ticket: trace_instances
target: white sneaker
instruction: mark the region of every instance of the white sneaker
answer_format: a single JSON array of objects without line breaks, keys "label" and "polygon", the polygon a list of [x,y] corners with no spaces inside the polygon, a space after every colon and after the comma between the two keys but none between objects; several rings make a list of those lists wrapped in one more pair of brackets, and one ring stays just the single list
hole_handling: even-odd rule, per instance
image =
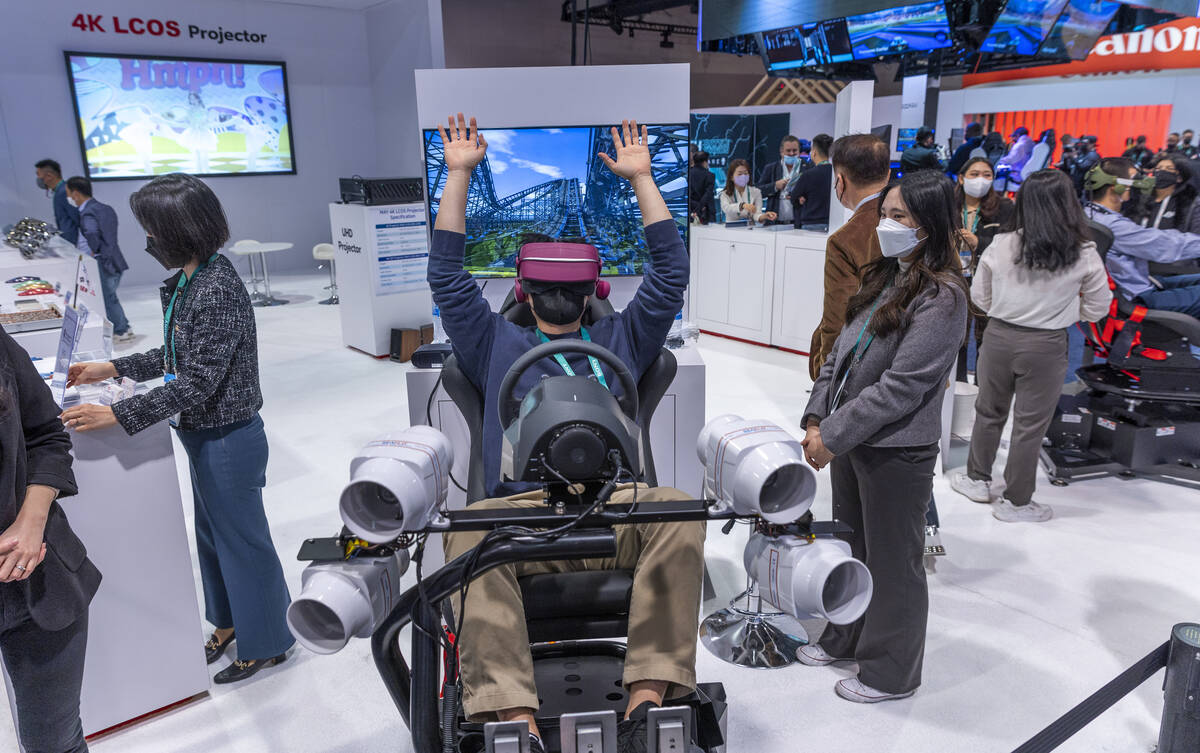
[{"label": "white sneaker", "polygon": [[971,479],[966,473],[955,473],[951,480],[951,487],[955,491],[978,503],[988,503],[992,501],[989,481]]},{"label": "white sneaker", "polygon": [[842,698],[851,702],[869,704],[901,699],[910,697],[915,693],[915,689],[905,693],[893,694],[878,690],[865,685],[856,677],[840,680],[835,687],[836,694]]},{"label": "white sneaker", "polygon": [[853,662],[853,658],[842,658],[834,657],[826,652],[818,643],[812,643],[799,647],[796,652],[797,660],[801,663],[808,666],[828,666],[836,663],[845,662]]},{"label": "white sneaker", "polygon": [[132,329],[130,329],[121,334],[115,334],[113,337],[113,342],[122,344],[132,342],[135,340],[136,336]]},{"label": "white sneaker", "polygon": [[1028,505],[1016,506],[1005,497],[992,503],[992,514],[995,519],[1005,522],[1044,522],[1049,520],[1054,516],[1051,507],[1031,501]]}]

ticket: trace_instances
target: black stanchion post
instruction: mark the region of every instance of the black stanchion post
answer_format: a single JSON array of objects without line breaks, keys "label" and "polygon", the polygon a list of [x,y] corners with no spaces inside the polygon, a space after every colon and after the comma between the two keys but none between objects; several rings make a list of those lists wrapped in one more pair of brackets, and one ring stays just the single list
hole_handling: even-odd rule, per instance
[{"label": "black stanchion post", "polygon": [[1193,753],[1200,750],[1200,624],[1182,623],[1173,627],[1164,684],[1164,707],[1157,753]]}]

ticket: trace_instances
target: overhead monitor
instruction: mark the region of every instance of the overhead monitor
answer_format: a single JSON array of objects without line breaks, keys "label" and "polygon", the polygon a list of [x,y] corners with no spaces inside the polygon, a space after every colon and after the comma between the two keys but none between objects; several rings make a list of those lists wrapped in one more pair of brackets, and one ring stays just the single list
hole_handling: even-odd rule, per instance
[{"label": "overhead monitor", "polygon": [[[648,256],[639,207],[631,183],[614,175],[596,155],[601,152],[616,156],[608,124],[591,126],[518,128],[480,131],[489,144],[486,158],[474,169],[467,202],[465,268],[476,277],[514,277],[516,256],[527,234],[540,234],[563,240],[583,240],[599,249],[603,275],[641,275]],[[688,220],[688,123],[647,126],[652,175],[682,236],[686,231]],[[439,131],[423,130],[430,226],[434,226],[447,175]]]},{"label": "overhead monitor", "polygon": [[809,66],[848,62],[853,59],[849,36],[844,19],[831,19],[823,22],[790,27],[764,32],[760,36],[759,45],[767,70],[772,72]]},{"label": "overhead monitor", "polygon": [[872,12],[904,5],[912,0],[699,0],[699,41],[703,42],[743,35],[750,35],[770,30],[820,22],[824,20]]},{"label": "overhead monitor", "polygon": [[898,7],[854,16],[846,19],[853,55],[856,60],[866,60],[884,56],[913,52],[927,51],[949,47],[953,44],[944,2],[928,2]]},{"label": "overhead monitor", "polygon": [[1008,0],[989,33],[980,46],[981,52],[1029,56],[1036,54],[1043,41],[1050,32],[1065,7],[1067,0]]},{"label": "overhead monitor", "polygon": [[163,173],[182,172],[204,176],[284,174],[296,173],[285,63],[277,62],[69,52],[65,55],[86,174],[93,180],[150,178]]},{"label": "overhead monitor", "polygon": [[1121,4],[1112,0],[1070,0],[1039,50],[1039,56],[1068,58],[1072,60],[1082,60],[1086,58],[1098,39],[1105,31]]}]

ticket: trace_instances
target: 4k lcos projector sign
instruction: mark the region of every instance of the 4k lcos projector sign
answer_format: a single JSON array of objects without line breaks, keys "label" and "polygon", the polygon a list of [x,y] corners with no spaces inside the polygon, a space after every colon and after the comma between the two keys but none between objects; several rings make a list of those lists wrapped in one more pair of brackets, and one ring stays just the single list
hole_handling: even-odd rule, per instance
[{"label": "4k lcos projector sign", "polygon": [[186,32],[187,38],[213,41],[218,44],[231,43],[245,43],[260,44],[265,43],[268,34],[243,30],[227,30],[220,26],[216,28],[206,28],[192,24],[183,24],[175,20],[166,20],[151,18],[110,16],[79,13],[72,19],[71,26],[85,32],[113,33],[140,36],[169,37],[182,37]]}]

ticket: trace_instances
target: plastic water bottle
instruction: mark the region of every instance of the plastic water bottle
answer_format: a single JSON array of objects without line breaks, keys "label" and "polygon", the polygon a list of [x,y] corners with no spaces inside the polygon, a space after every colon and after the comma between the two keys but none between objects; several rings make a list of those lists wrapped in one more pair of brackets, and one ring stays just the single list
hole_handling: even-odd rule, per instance
[{"label": "plastic water bottle", "polygon": [[432,309],[433,327],[433,341],[438,343],[447,341],[447,337],[443,326],[439,308],[435,302]]},{"label": "plastic water bottle", "polygon": [[676,314],[665,343],[669,349],[677,349],[683,346],[683,316],[682,310]]}]

